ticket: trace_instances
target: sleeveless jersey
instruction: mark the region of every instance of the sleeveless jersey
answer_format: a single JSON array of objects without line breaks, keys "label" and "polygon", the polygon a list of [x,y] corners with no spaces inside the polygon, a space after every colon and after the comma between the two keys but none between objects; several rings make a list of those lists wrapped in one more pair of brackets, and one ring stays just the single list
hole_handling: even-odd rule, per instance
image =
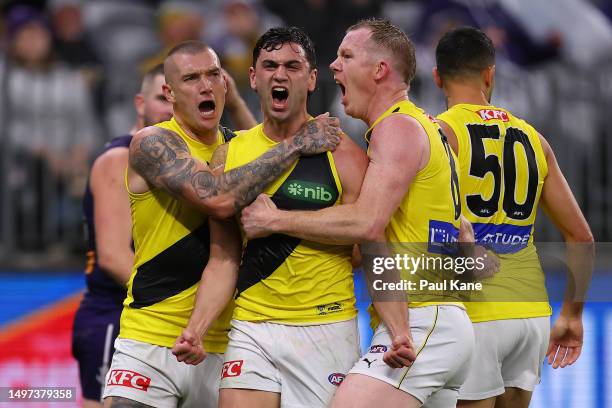
[{"label": "sleeveless jersey", "polygon": [[[85,232],[87,252],[87,262],[85,270],[86,282],[86,289],[80,308],[100,312],[107,310],[120,311],[126,294],[126,290],[101,268],[98,263],[96,241],[95,235],[96,231],[94,220],[94,201],[89,182],[87,182],[83,199],[83,219]],[[127,135],[116,137],[106,144],[98,157],[110,150],[116,148],[128,148],[133,135]]]},{"label": "sleeveless jersey", "polygon": [[[299,239],[282,234],[274,234],[267,237],[246,241],[238,278],[236,304],[234,319],[250,321],[271,321],[297,325],[326,323],[351,319],[356,314],[351,262],[351,246],[327,245]],[[331,152],[308,157],[302,157],[265,190],[279,208],[289,210],[315,210],[335,205],[341,201],[342,189]],[[248,163],[278,144],[266,136],[261,124],[249,130],[241,132],[229,144],[225,167],[226,171]]]},{"label": "sleeveless jersey", "polygon": [[489,247],[498,254],[500,261],[500,271],[492,278],[483,280],[483,290],[472,292],[466,307],[473,322],[513,318],[522,318],[548,316],[552,313],[548,302],[543,273],[533,241],[533,233],[538,204],[548,167],[538,134],[532,126],[503,109],[492,106],[457,104],[437,117],[449,125],[457,136],[458,144],[459,175],[463,213],[473,225],[477,242]]},{"label": "sleeveless jersey", "polygon": [[[393,115],[406,115],[418,121],[426,133],[429,143],[430,151],[428,163],[414,177],[408,191],[390,220],[385,230],[386,238],[395,252],[418,258],[427,258],[432,261],[437,257],[442,257],[449,254],[449,244],[457,241],[458,236],[459,218],[461,211],[459,199],[458,182],[455,167],[455,157],[439,127],[432,117],[409,101],[405,100],[393,105],[378,118],[365,135],[368,142],[373,129],[384,119]],[[457,278],[454,271],[441,268],[440,263],[428,262],[425,267],[419,267],[412,275],[401,269],[402,279],[416,282],[417,288],[408,292],[409,307],[415,307],[442,304],[453,304],[461,307],[460,295],[448,285],[444,287],[438,286],[434,288],[428,287],[422,289],[417,285],[424,280],[441,285],[446,281]],[[375,327],[378,319],[374,314],[372,323]],[[407,133],[405,143],[410,143],[410,137]]]},{"label": "sleeveless jersey", "polygon": [[[135,263],[128,285],[127,297],[124,303],[119,337],[126,338],[170,348],[186,326],[194,306],[196,290],[209,257],[210,243],[208,217],[193,206],[174,197],[159,188],[155,188],[140,194],[129,192],[131,204],[135,253]],[[188,137],[173,118],[156,126],[173,131],[185,141],[193,157],[207,163],[210,159],[216,147],[225,142],[223,132],[219,130],[216,142],[210,146]],[[231,317],[231,303],[209,330],[203,342],[207,352],[224,353],[228,341],[229,321]]]}]

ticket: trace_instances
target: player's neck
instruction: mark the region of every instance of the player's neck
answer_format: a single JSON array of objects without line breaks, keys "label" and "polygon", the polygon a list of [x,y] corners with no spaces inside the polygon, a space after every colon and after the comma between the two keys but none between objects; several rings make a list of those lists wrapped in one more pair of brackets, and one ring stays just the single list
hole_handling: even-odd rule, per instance
[{"label": "player's neck", "polygon": [[208,145],[212,145],[217,142],[217,138],[218,128],[208,129],[194,130],[189,126],[183,122],[181,118],[175,115],[174,117],[177,122],[185,134],[189,137],[201,143]]},{"label": "player's neck", "polygon": [[481,87],[470,84],[454,83],[444,87],[444,89],[447,100],[447,108],[450,108],[455,105],[460,104],[486,105],[490,105],[484,92]]},{"label": "player's neck", "polygon": [[294,135],[300,128],[311,116],[304,110],[293,117],[288,118],[284,120],[277,120],[266,115],[264,115],[263,128],[265,135],[272,140],[279,142],[284,140]]},{"label": "player's neck", "polygon": [[133,135],[141,129],[145,127],[144,122],[144,121],[142,118],[138,117],[135,123],[129,133],[132,135]]},{"label": "player's neck", "polygon": [[366,123],[370,128],[380,116],[392,106],[404,100],[409,101],[408,93],[408,89],[402,88],[403,89],[398,89],[388,92],[377,92],[371,99],[365,119]]}]

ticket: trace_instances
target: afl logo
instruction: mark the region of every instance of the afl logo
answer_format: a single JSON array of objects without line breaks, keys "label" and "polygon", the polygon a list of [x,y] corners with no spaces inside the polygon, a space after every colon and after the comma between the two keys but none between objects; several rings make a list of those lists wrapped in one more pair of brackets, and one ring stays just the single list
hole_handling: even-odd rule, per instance
[{"label": "afl logo", "polygon": [[374,345],[370,347],[369,352],[372,353],[383,353],[387,351],[387,346],[383,345]]},{"label": "afl logo", "polygon": [[341,373],[334,373],[329,375],[328,380],[331,384],[335,386],[339,386],[341,384],[345,377],[345,375]]}]

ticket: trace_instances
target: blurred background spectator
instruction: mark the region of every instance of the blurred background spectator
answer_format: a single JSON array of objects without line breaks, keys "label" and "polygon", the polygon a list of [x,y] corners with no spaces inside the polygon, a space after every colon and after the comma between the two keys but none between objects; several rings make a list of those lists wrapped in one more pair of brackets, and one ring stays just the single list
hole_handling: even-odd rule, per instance
[{"label": "blurred background spectator", "polygon": [[269,28],[283,24],[282,20],[268,11],[259,3],[253,0],[228,0],[219,3],[218,7],[210,12],[211,16],[207,25],[205,39],[219,54],[223,66],[235,80],[239,91],[243,96],[250,109],[255,113],[257,118],[261,119],[259,100],[255,93],[250,90],[249,77],[249,68],[252,63],[252,50],[259,36]]},{"label": "blurred background spectator", "polygon": [[96,112],[100,115],[104,115],[105,107],[103,97],[104,74],[102,60],[94,48],[89,34],[85,30],[85,24],[83,20],[82,5],[81,0],[52,0],[49,4],[49,9],[54,37],[53,48],[58,57],[72,68],[80,71],[92,93]]},{"label": "blurred background spectator", "polygon": [[47,17],[35,8],[25,5],[17,5],[5,15],[6,37],[6,60],[1,80],[3,84],[3,128],[5,176],[5,194],[9,194],[11,198],[3,200],[6,206],[4,210],[12,212],[11,216],[4,219],[18,248],[40,250],[60,237],[70,246],[80,241],[80,218],[78,212],[88,164],[89,155],[97,145],[97,126],[85,80],[79,71],[73,70],[57,55],[52,47],[52,34]]},{"label": "blurred background spectator", "polygon": [[[0,133],[5,146],[0,176],[1,242],[4,248],[46,250],[51,242],[66,243],[79,212],[74,208],[90,152],[110,137],[128,131],[135,115],[131,101],[143,68],[162,61],[167,50],[179,42],[196,38],[212,44],[252,110],[259,116],[257,97],[249,88],[248,74],[253,46],[259,35],[272,26],[285,24],[303,27],[314,41],[318,56],[319,84],[309,101],[312,115],[328,111],[341,117],[344,130],[363,146],[364,124],[345,116],[329,68],[345,29],[363,17],[384,16],[401,26],[415,42],[417,49],[417,75],[411,87],[411,99],[434,115],[444,110],[444,100],[431,78],[434,45],[445,30],[462,25],[474,25],[486,31],[497,46],[497,82],[493,103],[504,106],[535,125],[550,141],[599,241],[612,238],[612,164],[612,136],[604,121],[612,105],[612,2],[603,0],[556,0],[552,8],[550,0],[135,0],[117,0],[36,0],[7,2],[0,11],[0,89],[2,101]],[[558,239],[545,223],[539,223],[539,240]]]}]

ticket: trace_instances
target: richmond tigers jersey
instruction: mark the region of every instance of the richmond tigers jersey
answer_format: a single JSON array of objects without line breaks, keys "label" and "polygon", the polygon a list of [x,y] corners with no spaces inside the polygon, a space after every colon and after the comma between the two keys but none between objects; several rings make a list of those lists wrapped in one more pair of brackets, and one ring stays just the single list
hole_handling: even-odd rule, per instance
[{"label": "richmond tigers jersey", "polygon": [[[548,316],[551,312],[544,283],[544,276],[533,242],[533,233],[538,204],[548,167],[538,134],[534,128],[524,121],[515,117],[508,111],[497,107],[466,104],[457,104],[437,117],[450,126],[457,137],[458,142],[459,178],[463,213],[473,225],[476,240],[498,253],[500,258],[500,271],[492,278],[483,281],[483,291],[471,293],[470,302],[465,305],[473,322],[502,319]],[[504,302],[484,302],[489,300],[503,300]]]},{"label": "richmond tigers jersey", "polygon": [[[127,296],[121,318],[119,338],[127,338],[170,348],[186,326],[193,309],[197,287],[209,257],[210,240],[207,216],[192,206],[172,196],[159,188],[154,188],[142,194],[128,192],[130,197],[135,251],[135,262],[128,286]],[[194,157],[207,163],[210,159],[216,147],[225,142],[223,131],[219,130],[216,142],[210,146],[189,138],[173,118],[156,126],[173,131],[183,139]],[[210,329],[203,342],[207,352],[224,353],[228,340],[227,336],[232,305],[230,304]]]},{"label": "richmond tigers jersey", "polygon": [[[393,105],[378,118],[366,134],[367,142],[373,130],[383,119],[393,115],[407,115],[418,121],[426,132],[429,141],[430,155],[428,164],[416,174],[407,192],[386,228],[387,242],[394,243],[395,250],[414,257],[421,257],[424,253],[429,257],[434,257],[438,254],[447,254],[445,250],[449,243],[456,242],[458,237],[459,218],[461,213],[457,176],[455,168],[455,157],[439,127],[431,117],[407,99]],[[460,305],[460,295],[455,291],[424,288],[424,290],[410,291],[409,297],[410,307],[425,306],[435,304],[448,303]],[[404,274],[401,278],[418,282],[422,279],[432,282],[441,282],[445,280],[456,278],[453,271],[443,271],[434,267],[424,267],[412,275]],[[406,143],[410,143],[410,135],[406,134]]]},{"label": "richmond tigers jersey", "polygon": [[[351,246],[325,245],[280,234],[275,234],[246,242],[239,271],[234,319],[250,321],[273,321],[296,325],[339,321],[353,318],[356,314],[351,262]],[[338,177],[332,154],[328,153],[301,158],[265,190],[279,208],[290,210],[314,210],[332,206],[340,202],[342,197],[342,187]],[[241,166],[255,159],[278,143],[266,137],[261,124],[247,131],[241,132],[229,143],[225,171]]]}]

